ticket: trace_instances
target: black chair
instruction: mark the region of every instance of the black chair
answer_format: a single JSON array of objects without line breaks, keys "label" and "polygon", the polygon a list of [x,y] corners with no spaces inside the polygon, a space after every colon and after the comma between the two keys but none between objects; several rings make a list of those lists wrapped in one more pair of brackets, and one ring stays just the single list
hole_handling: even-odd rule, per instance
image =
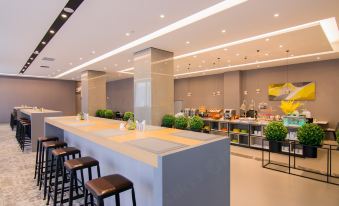
[{"label": "black chair", "polygon": [[[136,201],[134,187],[132,182],[123,176],[118,174],[113,174],[115,175],[110,175],[95,179],[87,182],[85,186],[86,187],[85,194],[85,203],[83,204],[87,205],[87,190],[94,196],[96,198],[98,206],[104,206],[104,199],[108,197],[115,196],[116,206],[120,206],[120,196],[119,194],[125,191],[130,190],[131,189],[133,206],[136,206]],[[94,203],[92,198],[90,204],[93,205]]]}]

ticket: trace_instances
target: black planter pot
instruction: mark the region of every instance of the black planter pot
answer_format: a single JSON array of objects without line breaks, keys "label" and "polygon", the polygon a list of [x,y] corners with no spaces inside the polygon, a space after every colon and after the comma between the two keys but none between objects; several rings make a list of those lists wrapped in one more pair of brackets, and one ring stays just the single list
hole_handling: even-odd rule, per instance
[{"label": "black planter pot", "polygon": [[317,147],[315,146],[311,146],[303,145],[303,155],[304,157],[313,158],[317,158]]},{"label": "black planter pot", "polygon": [[282,143],[280,142],[271,140],[270,142],[269,140],[269,151],[272,152],[278,153],[281,152],[281,147]]}]

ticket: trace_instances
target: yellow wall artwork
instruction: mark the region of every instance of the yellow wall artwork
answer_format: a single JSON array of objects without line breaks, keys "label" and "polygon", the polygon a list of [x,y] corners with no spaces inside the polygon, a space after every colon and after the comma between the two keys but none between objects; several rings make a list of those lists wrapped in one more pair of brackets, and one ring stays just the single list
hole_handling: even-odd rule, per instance
[{"label": "yellow wall artwork", "polygon": [[276,84],[270,84],[268,89],[269,99],[271,101],[292,100],[302,101],[307,100],[315,100],[315,83],[313,82],[302,82],[294,83],[286,82],[288,83]]}]

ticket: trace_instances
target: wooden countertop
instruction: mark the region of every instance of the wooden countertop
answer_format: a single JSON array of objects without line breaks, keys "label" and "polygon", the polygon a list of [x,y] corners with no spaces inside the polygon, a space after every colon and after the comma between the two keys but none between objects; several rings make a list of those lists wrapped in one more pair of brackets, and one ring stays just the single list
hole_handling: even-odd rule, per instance
[{"label": "wooden countertop", "polygon": [[[154,167],[158,166],[159,157],[171,154],[220,140],[228,138],[224,137],[201,133],[194,133],[187,131],[168,128],[149,126],[143,131],[120,129],[120,125],[121,121],[92,117],[87,120],[76,120],[76,116],[70,116],[68,117],[51,117],[45,118],[45,122],[49,124],[69,132],[77,136],[91,141],[97,144],[99,144],[114,151],[121,153],[148,164]],[[131,143],[141,140],[151,139],[154,140],[159,140],[165,143],[183,145],[183,147],[166,151],[162,153],[157,153],[134,145]],[[188,138],[182,136],[189,135],[196,135],[211,138],[200,140],[188,137]],[[147,145],[159,149],[159,145],[155,143],[150,143]],[[181,136],[177,134],[185,134]]]},{"label": "wooden countertop", "polygon": [[19,111],[30,116],[31,114],[36,113],[58,113],[62,111],[57,111],[53,110],[43,109],[43,111],[42,111],[39,109],[22,109]]}]

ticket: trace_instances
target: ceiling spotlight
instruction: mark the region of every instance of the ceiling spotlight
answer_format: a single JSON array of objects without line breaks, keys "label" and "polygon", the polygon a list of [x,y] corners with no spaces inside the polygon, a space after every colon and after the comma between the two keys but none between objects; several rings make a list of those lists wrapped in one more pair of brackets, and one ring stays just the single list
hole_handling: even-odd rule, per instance
[{"label": "ceiling spotlight", "polygon": [[317,60],[320,60],[320,57],[317,57]]},{"label": "ceiling spotlight", "polygon": [[186,44],[190,44],[190,41],[186,41]]},{"label": "ceiling spotlight", "polygon": [[66,18],[69,17],[65,14],[62,14],[61,16],[62,18]]},{"label": "ceiling spotlight", "polygon": [[279,17],[279,13],[277,13],[275,14],[274,15],[275,18]]},{"label": "ceiling spotlight", "polygon": [[28,66],[30,63],[31,62],[27,62]]},{"label": "ceiling spotlight", "polygon": [[225,33],[226,33],[226,30],[224,29],[220,32]]},{"label": "ceiling spotlight", "polygon": [[237,53],[236,56],[239,56],[241,54]]},{"label": "ceiling spotlight", "polygon": [[282,46],[284,45],[279,45],[280,48],[284,47]]},{"label": "ceiling spotlight", "polygon": [[48,31],[52,34],[54,34],[56,32],[53,30]]},{"label": "ceiling spotlight", "polygon": [[224,48],[224,51],[228,51],[228,48]]},{"label": "ceiling spotlight", "polygon": [[165,16],[166,15],[162,14],[161,13],[160,18],[164,19],[162,18],[165,18]]},{"label": "ceiling spotlight", "polygon": [[292,54],[289,56],[293,57],[295,55]]},{"label": "ceiling spotlight", "polygon": [[42,44],[45,45],[47,43],[44,41],[42,41]]},{"label": "ceiling spotlight", "polygon": [[69,65],[73,65],[72,61],[71,63],[70,61]]},{"label": "ceiling spotlight", "polygon": [[74,9],[67,7],[66,6],[63,10],[68,13],[73,13],[74,11]]},{"label": "ceiling spotlight", "polygon": [[39,54],[39,51],[36,50],[34,53],[35,54]]},{"label": "ceiling spotlight", "polygon": [[268,38],[265,39],[266,43],[267,42],[271,40]]},{"label": "ceiling spotlight", "polygon": [[129,36],[132,35],[128,32],[124,34],[127,36]]},{"label": "ceiling spotlight", "polygon": [[91,53],[91,54],[95,54],[96,52],[93,50]]},{"label": "ceiling spotlight", "polygon": [[80,57],[79,60],[82,60],[84,58]]},{"label": "ceiling spotlight", "polygon": [[32,56],[30,59],[31,60],[33,60]]}]

